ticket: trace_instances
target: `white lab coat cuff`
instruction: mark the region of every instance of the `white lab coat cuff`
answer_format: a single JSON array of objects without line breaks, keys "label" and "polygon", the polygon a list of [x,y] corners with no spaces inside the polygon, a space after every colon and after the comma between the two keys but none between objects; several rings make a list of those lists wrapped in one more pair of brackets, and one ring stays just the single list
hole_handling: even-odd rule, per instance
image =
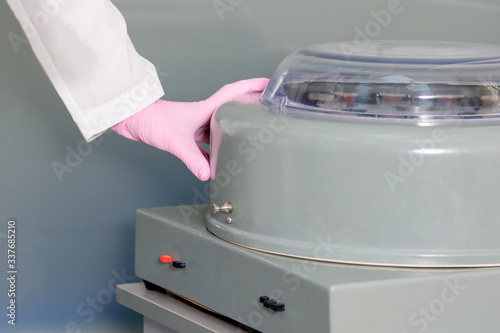
[{"label": "white lab coat cuff", "polygon": [[145,78],[114,98],[99,106],[90,110],[87,110],[83,113],[84,117],[80,118],[75,115],[79,112],[72,112],[73,118],[86,141],[89,142],[96,138],[107,130],[113,126],[138,112],[153,103],[165,94],[156,73],[150,73]]}]

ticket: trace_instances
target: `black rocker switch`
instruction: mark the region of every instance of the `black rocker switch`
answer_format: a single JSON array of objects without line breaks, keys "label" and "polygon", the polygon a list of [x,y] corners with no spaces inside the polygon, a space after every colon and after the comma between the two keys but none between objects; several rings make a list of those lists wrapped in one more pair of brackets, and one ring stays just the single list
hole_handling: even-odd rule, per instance
[{"label": "black rocker switch", "polygon": [[276,312],[280,312],[285,311],[285,305],[282,303],[278,303],[276,300],[272,299],[270,301],[269,297],[265,296],[261,296],[259,299],[259,300],[263,305],[264,307],[269,308],[274,311]]},{"label": "black rocker switch", "polygon": [[172,264],[173,267],[176,268],[186,268],[186,263],[181,261],[173,261]]}]

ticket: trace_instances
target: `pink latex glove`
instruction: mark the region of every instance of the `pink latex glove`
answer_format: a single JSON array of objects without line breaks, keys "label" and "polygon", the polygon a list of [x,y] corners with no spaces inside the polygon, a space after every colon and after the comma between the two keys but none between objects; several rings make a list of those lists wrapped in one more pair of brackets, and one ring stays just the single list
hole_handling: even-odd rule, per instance
[{"label": "pink latex glove", "polygon": [[208,160],[208,153],[202,148],[198,142],[209,143],[209,125],[212,114],[223,104],[234,99],[239,96],[246,93],[263,91],[270,80],[266,78],[257,78],[239,81],[224,86],[208,99],[197,102],[171,102],[160,99],[137,113],[112,127],[115,132],[130,140],[143,142],[162,150],[167,151],[180,158],[194,175],[203,181],[208,180],[210,176],[210,168]]}]

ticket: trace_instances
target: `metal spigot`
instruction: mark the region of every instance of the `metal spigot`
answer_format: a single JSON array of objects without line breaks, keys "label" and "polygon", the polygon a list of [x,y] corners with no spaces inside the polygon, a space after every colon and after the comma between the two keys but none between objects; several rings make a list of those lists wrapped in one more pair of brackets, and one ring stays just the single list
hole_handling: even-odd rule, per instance
[{"label": "metal spigot", "polygon": [[233,209],[233,206],[231,202],[226,202],[222,205],[212,204],[212,211],[215,215],[216,214],[220,212],[227,213],[232,213]]}]

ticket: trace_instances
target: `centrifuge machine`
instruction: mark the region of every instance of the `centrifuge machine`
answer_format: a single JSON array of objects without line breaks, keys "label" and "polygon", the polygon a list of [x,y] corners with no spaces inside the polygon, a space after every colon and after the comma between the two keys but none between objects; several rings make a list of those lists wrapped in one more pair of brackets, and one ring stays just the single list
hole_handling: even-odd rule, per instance
[{"label": "centrifuge machine", "polygon": [[[314,45],[294,52],[280,64],[263,94],[249,94],[220,108],[211,121],[211,162],[213,173],[205,194],[210,200],[210,205],[185,206],[142,209],[137,212],[136,273],[152,289],[164,290],[212,311],[217,318],[231,322],[239,330],[280,333],[327,332],[337,333],[496,332],[500,331],[500,236],[500,46],[478,44],[419,41],[365,41]],[[123,289],[117,296],[120,302],[152,318],[161,318],[161,311],[139,302]]]}]

